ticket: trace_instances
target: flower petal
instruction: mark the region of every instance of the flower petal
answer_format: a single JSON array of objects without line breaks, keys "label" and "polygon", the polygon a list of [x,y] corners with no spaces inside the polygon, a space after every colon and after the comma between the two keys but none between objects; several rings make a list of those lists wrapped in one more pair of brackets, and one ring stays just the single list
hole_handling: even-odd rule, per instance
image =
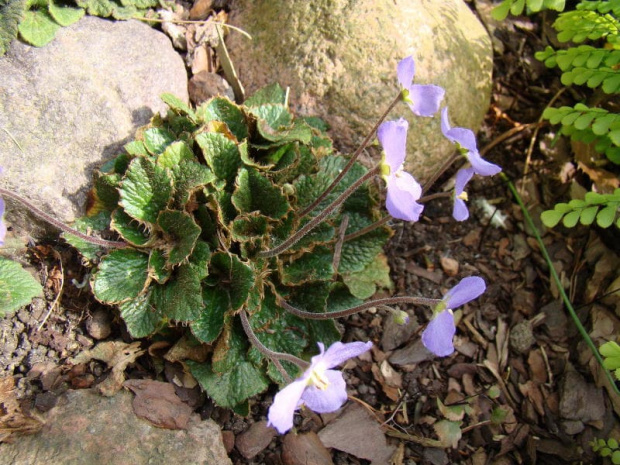
[{"label": "flower petal", "polygon": [[448,309],[454,309],[461,306],[470,301],[478,297],[487,289],[484,280],[479,277],[467,277],[462,279],[459,283],[448,291],[442,300],[445,302]]},{"label": "flower petal", "polygon": [[403,59],[398,63],[397,68],[397,77],[401,87],[408,89],[411,85],[413,81],[415,73],[415,62],[413,56],[410,56]]},{"label": "flower petal", "polygon": [[452,216],[457,221],[466,221],[469,217],[469,213],[468,208],[464,200],[457,197],[454,200]]},{"label": "flower petal", "polygon": [[406,144],[408,123],[405,119],[401,118],[396,121],[387,121],[381,124],[377,131],[377,137],[382,146],[385,153],[385,160],[390,167],[390,173],[393,174],[398,170],[404,161],[406,156]]},{"label": "flower petal", "polygon": [[485,160],[481,157],[477,151],[470,151],[467,156],[467,157],[473,168],[476,173],[483,176],[487,176],[494,175],[502,171],[501,167],[500,167]]},{"label": "flower petal", "polygon": [[470,181],[475,171],[471,168],[467,168],[465,169],[460,169],[457,173],[455,179],[455,193],[457,197],[463,193],[465,189],[466,184]]},{"label": "flower petal", "polygon": [[[324,365],[328,369],[335,367],[343,363],[349,359],[356,357],[369,350],[372,346],[372,342],[368,341],[369,342],[356,342],[348,343],[336,342],[330,346],[320,360]],[[319,356],[312,357],[312,363],[314,366],[315,358]]]},{"label": "flower petal", "polygon": [[413,102],[409,105],[414,114],[420,116],[431,117],[437,112],[445,94],[445,91],[442,87],[434,85],[412,85],[409,90],[409,99]]},{"label": "flower petal", "polygon": [[268,426],[272,426],[276,428],[281,435],[293,427],[293,423],[294,413],[297,408],[303,393],[307,386],[307,377],[303,377],[294,381],[277,393],[271,406],[268,413]]},{"label": "flower petal", "polygon": [[326,370],[324,374],[328,381],[327,389],[320,389],[314,386],[310,386],[302,393],[302,400],[308,408],[318,413],[326,413],[333,412],[339,409],[347,400],[346,385],[341,372],[336,370]]},{"label": "flower petal", "polygon": [[395,218],[407,221],[418,221],[421,214],[425,206],[416,202],[421,196],[422,191],[421,187],[413,177],[408,173],[400,171],[397,175],[392,175],[388,177],[387,184],[386,207],[391,216]]},{"label": "flower petal", "polygon": [[422,334],[422,342],[427,349],[438,356],[448,356],[454,352],[453,339],[456,329],[452,312],[448,308],[438,314],[431,320]]},{"label": "flower petal", "polygon": [[471,152],[478,152],[475,135],[471,129],[456,127],[452,128],[449,122],[448,111],[448,107],[443,107],[441,114],[441,129],[444,136],[454,143],[458,143],[462,147]]}]

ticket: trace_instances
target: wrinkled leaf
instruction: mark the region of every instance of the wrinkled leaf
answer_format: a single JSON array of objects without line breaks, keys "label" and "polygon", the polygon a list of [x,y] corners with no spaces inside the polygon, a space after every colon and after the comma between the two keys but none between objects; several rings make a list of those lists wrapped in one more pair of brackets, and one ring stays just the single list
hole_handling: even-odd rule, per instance
[{"label": "wrinkled leaf", "polygon": [[6,315],[13,312],[22,306],[30,303],[33,298],[42,294],[42,287],[39,282],[16,262],[0,257],[0,315]]}]

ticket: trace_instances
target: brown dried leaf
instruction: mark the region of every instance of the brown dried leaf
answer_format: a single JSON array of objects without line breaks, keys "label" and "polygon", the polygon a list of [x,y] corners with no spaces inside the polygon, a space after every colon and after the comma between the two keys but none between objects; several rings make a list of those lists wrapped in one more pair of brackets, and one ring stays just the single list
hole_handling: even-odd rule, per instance
[{"label": "brown dried leaf", "polygon": [[41,422],[34,418],[25,415],[22,411],[15,393],[15,385],[13,376],[0,377],[0,442],[4,441],[11,433],[33,434],[40,430],[42,426]]},{"label": "brown dried leaf", "polygon": [[99,344],[92,349],[84,351],[69,362],[75,364],[86,363],[92,359],[103,361],[111,368],[111,373],[98,387],[101,394],[105,396],[112,396],[121,389],[125,378],[124,374],[125,368],[146,352],[140,349],[140,341],[129,344],[119,341],[107,341]]},{"label": "brown dried leaf", "polygon": [[394,446],[388,445],[384,434],[377,420],[360,405],[353,403],[347,406],[338,417],[319,432],[319,437],[325,446],[337,449],[367,460],[371,460],[374,464],[386,464],[394,452]]}]

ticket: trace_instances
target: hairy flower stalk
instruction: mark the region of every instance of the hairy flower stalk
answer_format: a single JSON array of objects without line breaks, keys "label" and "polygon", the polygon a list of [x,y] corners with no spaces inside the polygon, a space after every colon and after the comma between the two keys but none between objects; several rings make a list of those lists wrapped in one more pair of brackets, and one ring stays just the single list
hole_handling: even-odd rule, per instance
[{"label": "hairy flower stalk", "polygon": [[267,258],[275,256],[285,251],[296,243],[309,232],[322,222],[366,181],[370,179],[379,173],[380,167],[377,166],[362,176],[352,184],[336,199],[316,216],[290,237],[279,245],[270,250],[259,252],[258,257],[263,258]]},{"label": "hairy flower stalk", "polygon": [[295,356],[290,354],[272,351],[263,344],[261,342],[254,333],[248,319],[247,313],[244,309],[240,314],[243,329],[251,343],[256,349],[271,360],[287,382],[292,380],[290,376],[283,367],[279,360],[285,360],[295,364],[302,369],[306,369],[309,365],[309,363]]},{"label": "hairy flower stalk", "polygon": [[363,151],[368,145],[380,125],[384,120],[392,109],[402,100],[402,95],[400,93],[390,104],[384,113],[380,117],[376,123],[356,150],[351,156],[346,165],[338,175],[319,197],[299,213],[299,218],[302,218],[315,209],[335,188],[352,167]]},{"label": "hairy flower stalk", "polygon": [[51,224],[61,230],[67,233],[75,236],[89,243],[106,248],[123,248],[128,246],[127,242],[116,241],[110,241],[90,236],[87,235],[57,220],[40,209],[25,199],[9,190],[0,187],[0,195],[4,195],[17,201],[24,205],[33,213],[45,221]]},{"label": "hairy flower stalk", "polygon": [[424,305],[433,307],[437,305],[442,301],[439,299],[433,299],[420,297],[404,296],[395,296],[397,297],[384,298],[372,300],[351,308],[334,312],[320,313],[309,312],[295,307],[290,304],[280,297],[278,297],[277,303],[285,310],[299,317],[303,318],[319,320],[324,320],[349,316],[369,309],[374,307],[395,305],[400,304],[405,304]]}]

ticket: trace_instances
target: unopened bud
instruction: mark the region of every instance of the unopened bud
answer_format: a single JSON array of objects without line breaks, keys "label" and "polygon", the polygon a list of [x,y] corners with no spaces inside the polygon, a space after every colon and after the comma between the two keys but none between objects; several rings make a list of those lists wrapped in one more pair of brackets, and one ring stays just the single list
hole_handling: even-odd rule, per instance
[{"label": "unopened bud", "polygon": [[406,312],[402,311],[393,311],[393,316],[395,323],[402,326],[408,324],[410,319],[409,315]]}]

